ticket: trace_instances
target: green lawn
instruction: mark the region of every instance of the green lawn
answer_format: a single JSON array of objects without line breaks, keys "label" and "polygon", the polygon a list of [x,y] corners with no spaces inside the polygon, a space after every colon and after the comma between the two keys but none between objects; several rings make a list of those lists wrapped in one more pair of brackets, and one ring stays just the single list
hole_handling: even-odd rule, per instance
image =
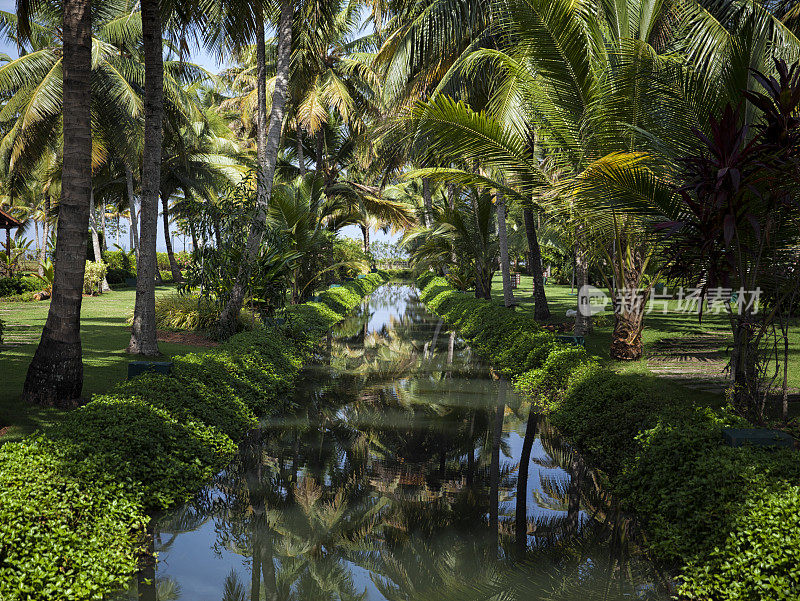
[{"label": "green lawn", "polygon": [[[697,314],[678,312],[678,301],[670,301],[667,305],[667,313],[663,314],[663,305],[657,301],[655,309],[645,316],[645,328],[643,334],[646,356],[650,347],[659,340],[695,335],[699,333],[712,333],[729,337],[730,330],[727,317],[724,313],[704,315],[702,323],[698,322]],[[602,314],[600,321],[603,325],[597,327],[586,339],[587,350],[605,361],[615,370],[629,372],[651,373],[645,360],[629,363],[610,362],[609,349],[613,323],[613,314],[607,312]],[[577,297],[569,286],[549,285],[545,288],[552,316],[550,321],[554,323],[572,320],[566,317],[567,310],[576,308]],[[793,388],[800,388],[800,323],[795,320],[790,337],[789,385]],[[515,292],[515,296],[520,305],[519,310],[533,312],[532,277],[522,275],[521,284]],[[493,297],[502,302],[502,279],[498,272],[493,281]],[[691,395],[701,394],[692,390]],[[719,350],[726,350],[724,346]]]},{"label": "green lawn", "polygon": [[[21,402],[20,395],[28,365],[38,343],[49,307],[49,301],[36,302],[10,303],[0,301],[0,317],[6,324],[4,343],[0,347],[0,428],[11,426],[2,438],[2,442],[17,439],[59,418],[63,413],[57,410],[33,407]],[[126,289],[83,299],[81,332],[84,358],[84,397],[88,398],[93,394],[102,392],[126,377],[129,358],[125,351],[130,338],[130,328],[125,323],[134,308],[135,289]],[[198,348],[181,344],[159,343],[160,351],[167,356],[183,354]],[[156,295],[163,295],[174,291],[174,286],[159,286]]]}]

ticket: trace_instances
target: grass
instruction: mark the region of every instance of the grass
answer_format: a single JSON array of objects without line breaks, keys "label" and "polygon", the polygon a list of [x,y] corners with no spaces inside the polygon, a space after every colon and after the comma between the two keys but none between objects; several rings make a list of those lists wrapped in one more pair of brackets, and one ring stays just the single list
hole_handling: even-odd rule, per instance
[{"label": "grass", "polygon": [[[65,412],[54,409],[32,406],[22,402],[20,396],[28,366],[38,343],[49,310],[49,301],[12,303],[0,301],[0,317],[6,324],[4,344],[0,346],[0,372],[2,379],[0,390],[0,429],[9,425],[9,429],[2,437],[2,442],[17,440],[41,427],[61,419]],[[130,339],[130,327],[125,323],[133,310],[135,295],[134,288],[109,292],[98,297],[83,298],[81,317],[81,333],[84,361],[84,381],[83,396],[88,399],[92,394],[104,392],[114,384],[127,377],[127,364],[132,358],[125,351]],[[159,343],[160,350],[166,356],[180,355],[198,349],[185,344]],[[174,286],[158,286],[157,297],[174,291]]]},{"label": "grass", "polygon": [[[713,333],[731,339],[728,317],[723,313],[706,313],[699,324],[696,313],[679,312],[677,299],[667,302],[667,313],[663,314],[663,303],[657,301],[653,310],[645,316],[643,338],[645,349],[645,360],[627,363],[612,362],[608,354],[613,326],[613,315],[609,312],[601,313],[600,327],[595,327],[594,332],[586,337],[587,350],[601,359],[618,372],[631,373],[652,373],[647,365],[646,356],[654,344],[661,340],[672,339],[705,333]],[[577,297],[569,286],[546,285],[546,293],[552,316],[549,321],[553,323],[570,321],[565,311],[576,308]],[[800,387],[800,323],[796,320],[790,329],[789,386],[796,389]],[[518,310],[533,312],[532,276],[522,276],[520,285],[515,291],[515,298],[520,304]],[[492,293],[496,300],[502,302],[502,280],[499,272],[493,280]],[[703,396],[710,404],[720,404],[723,400],[721,396],[692,390],[690,394]],[[727,346],[723,346],[720,350],[727,352]]]}]

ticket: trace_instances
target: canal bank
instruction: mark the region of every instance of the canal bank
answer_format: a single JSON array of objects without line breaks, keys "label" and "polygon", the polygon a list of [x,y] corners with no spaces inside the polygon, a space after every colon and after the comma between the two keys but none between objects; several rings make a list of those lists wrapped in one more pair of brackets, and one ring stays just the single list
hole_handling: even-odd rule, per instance
[{"label": "canal bank", "polygon": [[239,449],[236,457],[195,500],[158,518],[153,525],[153,551],[159,554],[153,581],[163,594],[178,590],[185,599],[241,598],[246,599],[485,599],[499,594],[528,599],[589,599],[602,590],[608,599],[660,599],[657,574],[643,556],[622,515],[614,509],[591,470],[545,419],[529,421],[530,404],[505,381],[493,377],[490,368],[443,320],[426,310],[413,286],[391,283],[371,294],[356,313],[339,324],[314,351],[315,358],[301,374],[288,411],[266,417]]}]

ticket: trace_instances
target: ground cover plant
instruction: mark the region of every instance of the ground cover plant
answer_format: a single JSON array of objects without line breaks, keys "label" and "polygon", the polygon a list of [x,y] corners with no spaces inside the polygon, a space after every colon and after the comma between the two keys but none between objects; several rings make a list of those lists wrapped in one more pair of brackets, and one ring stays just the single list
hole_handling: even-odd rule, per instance
[{"label": "ground cover plant", "polygon": [[[650,553],[675,573],[682,594],[695,599],[731,599],[792,598],[790,591],[800,590],[800,570],[780,548],[800,537],[800,523],[796,519],[797,488],[800,483],[800,468],[794,451],[728,447],[723,444],[722,427],[746,426],[748,422],[722,409],[699,406],[683,395],[669,394],[657,378],[641,374],[612,372],[581,348],[558,344],[528,315],[501,309],[491,301],[473,298],[452,288],[445,279],[428,272],[418,279],[422,300],[456,329],[543,410],[554,426],[582,452],[589,462],[601,470],[624,507],[637,515],[645,530]],[[506,352],[511,347],[530,349],[524,362]],[[777,519],[773,527],[761,528],[771,518]]]}]

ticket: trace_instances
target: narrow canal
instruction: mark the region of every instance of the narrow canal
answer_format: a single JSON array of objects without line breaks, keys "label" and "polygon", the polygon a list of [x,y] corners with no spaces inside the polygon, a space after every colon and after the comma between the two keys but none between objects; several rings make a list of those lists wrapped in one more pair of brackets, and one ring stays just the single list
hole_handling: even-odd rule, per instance
[{"label": "narrow canal", "polygon": [[316,361],[305,370],[286,416],[264,420],[261,429],[242,446],[237,460],[191,503],[154,521],[154,547],[158,555],[154,586],[139,587],[162,601],[328,600],[555,599],[587,601],[593,599],[664,599],[656,572],[642,557],[628,522],[615,510],[580,457],[541,418],[528,426],[529,407],[506,382],[492,378],[489,367],[418,300],[414,287],[390,283],[372,294],[353,317],[340,324],[320,346]]}]

